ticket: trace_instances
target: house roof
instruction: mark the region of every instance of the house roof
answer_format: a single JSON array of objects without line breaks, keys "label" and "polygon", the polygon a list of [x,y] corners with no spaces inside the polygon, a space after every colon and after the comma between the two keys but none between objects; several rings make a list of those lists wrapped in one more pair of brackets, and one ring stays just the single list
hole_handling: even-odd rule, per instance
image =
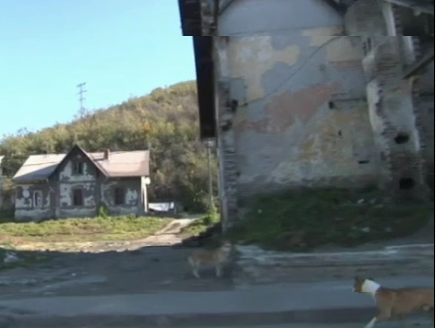
[{"label": "house roof", "polygon": [[203,25],[201,11],[201,4],[200,0],[179,0],[180,17],[182,28],[182,32],[184,36],[192,36],[196,71],[197,95],[198,101],[200,124],[200,139],[214,138],[216,134],[215,103],[214,69],[213,58],[213,36],[202,36],[203,32]]},{"label": "house roof", "polygon": [[[92,153],[84,152],[87,156],[106,177],[137,177],[149,175],[149,151],[111,151],[109,161],[104,158],[104,152]],[[30,155],[25,162],[12,179],[16,182],[35,181],[48,179],[55,171],[68,154],[43,154],[39,155]]]},{"label": "house roof", "polygon": [[94,153],[88,153],[89,156],[99,169],[108,177],[121,177],[144,176],[149,176],[149,151],[133,151],[125,152],[119,151],[121,152],[110,152],[110,160],[106,160],[104,152]]}]

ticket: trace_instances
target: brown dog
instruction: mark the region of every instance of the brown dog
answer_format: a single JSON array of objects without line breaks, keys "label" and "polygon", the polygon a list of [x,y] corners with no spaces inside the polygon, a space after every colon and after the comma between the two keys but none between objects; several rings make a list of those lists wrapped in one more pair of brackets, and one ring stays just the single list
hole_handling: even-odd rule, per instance
[{"label": "brown dog", "polygon": [[191,267],[193,275],[197,278],[200,278],[199,270],[202,265],[211,265],[215,267],[215,272],[217,277],[221,277],[223,264],[229,257],[232,250],[232,246],[230,242],[226,241],[220,247],[212,250],[201,249],[193,251],[188,258],[188,262]]},{"label": "brown dog", "polygon": [[374,296],[379,313],[379,314],[368,323],[365,328],[372,328],[376,322],[388,320],[395,318],[400,321],[402,321],[404,316],[421,310],[432,314],[432,319],[434,322],[434,308],[435,296],[434,287],[420,288],[410,288],[392,289],[383,287],[370,278],[362,278],[356,277],[354,284],[354,291],[360,293],[365,293]]}]

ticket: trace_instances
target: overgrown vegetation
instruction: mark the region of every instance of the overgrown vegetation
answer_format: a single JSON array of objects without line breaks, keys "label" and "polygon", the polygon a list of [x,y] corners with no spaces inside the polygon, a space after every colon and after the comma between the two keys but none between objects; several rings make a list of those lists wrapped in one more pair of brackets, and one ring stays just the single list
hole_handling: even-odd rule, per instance
[{"label": "overgrown vegetation", "polygon": [[[148,193],[150,201],[155,202],[175,201],[182,204],[185,211],[196,212],[207,212],[207,195],[208,177],[207,154],[203,145],[198,139],[198,114],[195,82],[184,82],[165,89],[159,88],[147,96],[133,98],[119,105],[106,109],[80,112],[75,120],[68,124],[61,124],[33,133],[24,129],[13,135],[6,136],[0,140],[0,155],[6,155],[2,165],[5,176],[3,194],[6,203],[14,191],[11,178],[29,155],[47,153],[67,153],[76,142],[88,152],[101,151],[105,149],[118,150],[135,150],[150,149],[150,173],[152,182]],[[216,162],[211,169],[216,170]],[[217,174],[211,174],[215,178]]]},{"label": "overgrown vegetation", "polygon": [[213,227],[220,222],[220,217],[216,207],[214,207],[208,211],[208,213],[199,219],[196,220],[184,228],[182,229],[181,233],[182,235],[191,236],[197,236],[209,229]]},{"label": "overgrown vegetation", "polygon": [[76,241],[115,240],[129,240],[143,238],[151,235],[164,228],[170,221],[169,219],[148,217],[120,216],[122,217],[105,217],[74,219],[50,220],[37,223],[33,222],[23,223],[8,222],[4,223],[0,223],[0,243],[10,243],[35,241],[54,242]]},{"label": "overgrown vegetation", "polygon": [[247,244],[257,244],[270,249],[305,251],[327,244],[334,244],[344,246],[353,246],[367,242],[385,240],[397,237],[407,236],[424,227],[429,220],[434,218],[434,204],[429,205],[419,204],[395,204],[380,198],[377,192],[368,190],[352,192],[343,190],[306,190],[308,191],[288,192],[260,197],[254,200],[252,208],[241,222],[229,232],[229,238]]}]

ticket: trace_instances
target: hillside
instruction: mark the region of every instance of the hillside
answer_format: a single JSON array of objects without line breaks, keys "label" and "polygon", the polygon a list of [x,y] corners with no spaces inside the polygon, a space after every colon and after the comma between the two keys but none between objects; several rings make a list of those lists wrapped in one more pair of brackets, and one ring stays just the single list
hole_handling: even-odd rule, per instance
[{"label": "hillside", "polygon": [[61,124],[33,133],[23,130],[0,140],[0,154],[6,156],[3,162],[4,182],[4,197],[8,199],[13,189],[11,178],[29,155],[45,153],[66,153],[75,142],[90,152],[101,151],[105,149],[120,150],[150,149],[151,157],[150,169],[151,183],[149,194],[150,201],[179,201],[190,210],[203,210],[206,203],[207,181],[207,159],[204,147],[198,138],[198,118],[195,82],[183,82],[164,89],[158,88],[146,96],[134,98],[115,106],[90,112],[80,112],[76,119],[67,124]]}]

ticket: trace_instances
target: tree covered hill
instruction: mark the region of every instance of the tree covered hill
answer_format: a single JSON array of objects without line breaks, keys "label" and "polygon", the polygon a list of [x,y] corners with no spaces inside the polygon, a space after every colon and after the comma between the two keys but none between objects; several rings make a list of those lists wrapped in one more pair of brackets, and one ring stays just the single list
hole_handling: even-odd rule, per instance
[{"label": "tree covered hill", "polygon": [[[151,182],[149,194],[150,201],[178,201],[191,210],[202,210],[206,204],[207,196],[207,155],[203,144],[199,141],[197,100],[195,82],[190,81],[180,83],[167,88],[158,88],[146,96],[133,98],[121,104],[105,109],[80,112],[74,120],[67,124],[61,124],[36,132],[29,132],[25,129],[4,137],[0,141],[0,155],[6,155],[2,165],[4,174],[4,197],[8,200],[13,191],[12,177],[29,155],[47,153],[65,153],[76,143],[89,152],[103,151],[104,149],[119,150],[134,150],[151,149],[150,174]],[[217,170],[215,161],[212,169]]]}]

